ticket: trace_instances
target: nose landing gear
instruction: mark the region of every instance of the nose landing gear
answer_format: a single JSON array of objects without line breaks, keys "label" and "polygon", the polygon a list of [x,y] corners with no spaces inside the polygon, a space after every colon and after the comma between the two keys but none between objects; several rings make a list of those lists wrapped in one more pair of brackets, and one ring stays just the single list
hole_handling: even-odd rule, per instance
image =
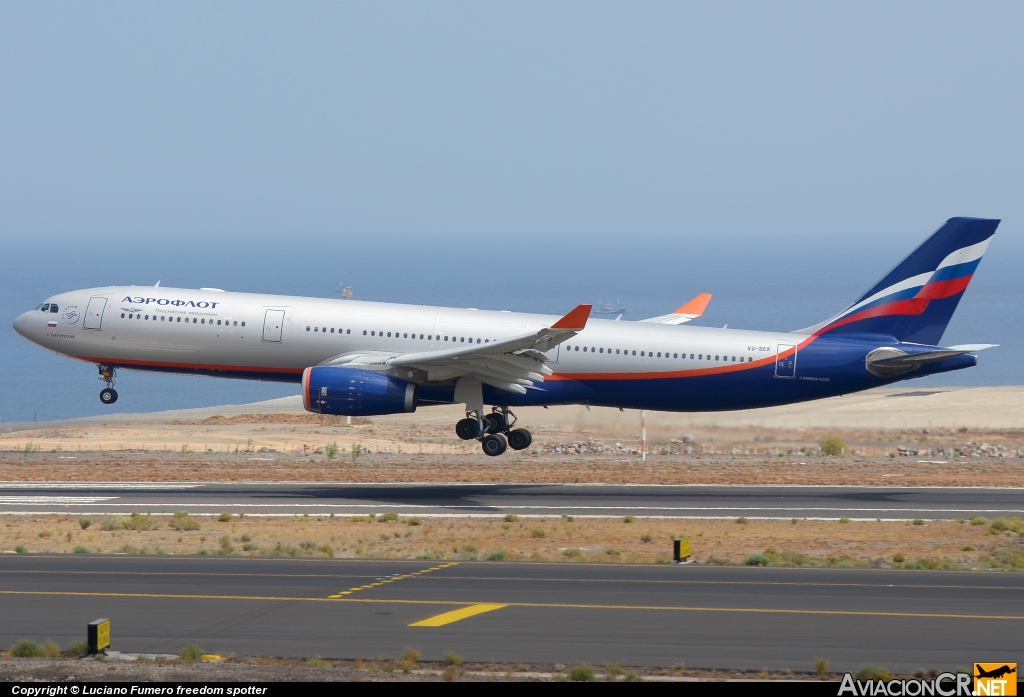
[{"label": "nose landing gear", "polygon": [[115,369],[110,366],[99,365],[99,369],[100,379],[106,383],[107,387],[100,392],[100,399],[103,404],[107,405],[112,404],[117,401],[118,396],[117,392],[113,388],[115,373]]},{"label": "nose landing gear", "polygon": [[509,446],[516,451],[528,448],[532,443],[532,434],[525,428],[512,429],[517,419],[507,407],[495,407],[491,414],[481,415],[478,411],[468,412],[466,418],[458,421],[455,428],[457,436],[464,440],[478,439],[484,452],[487,456],[497,456],[503,454]]}]

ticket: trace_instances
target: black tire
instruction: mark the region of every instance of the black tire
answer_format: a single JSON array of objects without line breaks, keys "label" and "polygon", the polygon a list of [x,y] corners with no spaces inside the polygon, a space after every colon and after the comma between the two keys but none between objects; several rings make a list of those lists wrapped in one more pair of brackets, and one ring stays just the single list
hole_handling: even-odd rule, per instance
[{"label": "black tire", "polygon": [[532,443],[532,436],[531,432],[521,427],[510,432],[508,436],[508,445],[515,450],[523,450],[529,448]]},{"label": "black tire", "polygon": [[485,454],[489,456],[498,456],[504,453],[507,447],[507,442],[503,435],[499,434],[489,434],[482,439],[482,447]]},{"label": "black tire", "polygon": [[476,438],[478,434],[479,426],[476,419],[466,418],[457,422],[455,429],[457,436],[463,440],[470,440]]},{"label": "black tire", "polygon": [[116,402],[118,397],[117,391],[111,388],[105,388],[100,393],[100,399],[102,403],[107,405],[112,404]]},{"label": "black tire", "polygon": [[491,434],[496,433],[503,433],[507,428],[505,416],[499,412],[493,412],[485,416],[485,421],[487,425],[487,433]]}]

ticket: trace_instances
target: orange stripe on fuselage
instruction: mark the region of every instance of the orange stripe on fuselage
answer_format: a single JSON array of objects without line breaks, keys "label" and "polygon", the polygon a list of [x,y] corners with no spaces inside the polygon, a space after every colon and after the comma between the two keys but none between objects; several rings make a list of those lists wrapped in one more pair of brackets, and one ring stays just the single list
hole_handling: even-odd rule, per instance
[{"label": "orange stripe on fuselage", "polygon": [[117,359],[82,356],[70,356],[76,359],[88,362],[111,364],[119,366],[135,366],[148,367],[179,368],[189,370],[218,370],[232,372],[251,372],[274,373],[301,374],[304,370],[300,368],[284,368],[253,366],[242,366],[211,364],[179,363],[171,362],[145,361],[126,359]]}]

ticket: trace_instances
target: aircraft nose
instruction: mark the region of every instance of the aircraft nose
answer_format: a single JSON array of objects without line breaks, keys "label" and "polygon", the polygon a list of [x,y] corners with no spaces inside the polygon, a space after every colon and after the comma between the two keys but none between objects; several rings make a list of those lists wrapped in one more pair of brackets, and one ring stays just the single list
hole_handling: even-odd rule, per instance
[{"label": "aircraft nose", "polygon": [[15,331],[24,337],[29,339],[30,319],[30,312],[26,312],[15,319],[12,325]]}]

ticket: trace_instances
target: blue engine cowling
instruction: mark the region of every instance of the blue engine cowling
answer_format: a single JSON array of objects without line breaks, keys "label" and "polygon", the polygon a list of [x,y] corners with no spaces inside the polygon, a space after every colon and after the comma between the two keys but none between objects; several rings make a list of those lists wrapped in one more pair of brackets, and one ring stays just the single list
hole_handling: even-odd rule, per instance
[{"label": "blue engine cowling", "polygon": [[305,369],[302,380],[304,406],[307,411],[325,414],[353,416],[372,416],[416,411],[416,384],[371,371],[341,367],[319,366]]}]

